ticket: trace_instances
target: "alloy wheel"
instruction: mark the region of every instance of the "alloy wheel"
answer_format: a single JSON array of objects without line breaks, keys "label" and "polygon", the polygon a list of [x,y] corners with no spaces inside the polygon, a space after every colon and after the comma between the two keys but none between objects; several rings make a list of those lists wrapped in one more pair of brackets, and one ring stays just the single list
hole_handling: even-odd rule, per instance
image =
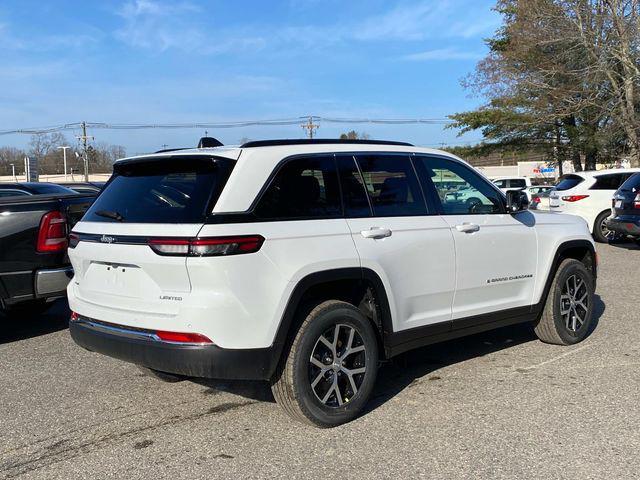
[{"label": "alloy wheel", "polygon": [[357,395],[365,376],[366,368],[366,349],[360,333],[352,326],[344,324],[336,324],[323,332],[316,342],[312,351],[309,362],[309,378],[312,390],[319,401],[327,407],[340,407],[349,402]]},{"label": "alloy wheel", "polygon": [[571,275],[563,285],[560,302],[560,312],[565,326],[569,332],[576,333],[585,323],[589,309],[589,292],[586,282],[578,275]]},{"label": "alloy wheel", "polygon": [[606,224],[607,218],[606,216],[601,223],[600,228],[603,237],[610,241],[615,240],[617,236],[615,232],[609,229]]}]

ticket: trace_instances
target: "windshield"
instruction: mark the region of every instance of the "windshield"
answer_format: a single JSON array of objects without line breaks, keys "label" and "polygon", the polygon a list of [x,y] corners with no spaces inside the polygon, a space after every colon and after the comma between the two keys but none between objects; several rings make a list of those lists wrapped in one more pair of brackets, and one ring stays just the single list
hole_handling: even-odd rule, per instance
[{"label": "windshield", "polygon": [[573,188],[585,180],[583,178],[577,175],[563,175],[559,180],[559,181],[555,187],[555,190],[561,191],[566,190]]},{"label": "windshield", "polygon": [[215,159],[211,157],[195,157],[186,157],[134,162],[130,164],[116,165],[114,175],[84,217],[82,221],[101,222],[148,223],[202,223],[217,199],[231,171],[234,161],[226,159]]}]

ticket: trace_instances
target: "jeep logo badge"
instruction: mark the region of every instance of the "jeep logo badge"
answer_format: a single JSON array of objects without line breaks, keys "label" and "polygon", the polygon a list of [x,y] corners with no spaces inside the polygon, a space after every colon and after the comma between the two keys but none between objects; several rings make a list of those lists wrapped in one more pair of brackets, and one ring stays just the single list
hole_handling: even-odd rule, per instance
[{"label": "jeep logo badge", "polygon": [[101,235],[103,236],[99,240],[103,243],[108,243],[110,244],[115,242],[116,241],[115,237],[105,235]]}]

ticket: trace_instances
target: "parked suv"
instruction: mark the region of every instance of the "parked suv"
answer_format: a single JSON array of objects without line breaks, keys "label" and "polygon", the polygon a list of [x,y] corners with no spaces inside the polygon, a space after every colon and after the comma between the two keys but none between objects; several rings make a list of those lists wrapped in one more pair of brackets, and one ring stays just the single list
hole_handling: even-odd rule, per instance
[{"label": "parked suv", "polygon": [[[493,183],[454,155],[401,143],[367,141],[252,141],[236,148],[221,147],[174,151],[116,161],[113,176],[81,222],[74,227],[68,251],[76,273],[68,288],[71,337],[84,348],[137,364],[165,378],[175,376],[270,380],[275,398],[293,418],[327,428],[353,419],[365,407],[375,382],[378,363],[416,347],[521,322],[531,322],[540,340],[565,345],[583,341],[591,328],[596,269],[595,248],[584,220],[568,215],[535,214],[527,210],[527,199],[520,191],[504,195]],[[450,194],[461,189],[472,190],[479,202],[468,202]]]},{"label": "parked suv", "polygon": [[636,173],[624,182],[620,188],[616,191],[612,201],[611,215],[606,222],[608,228],[612,231],[625,236],[631,236],[636,240],[640,240],[640,173]]},{"label": "parked suv", "polygon": [[614,238],[616,234],[607,227],[606,219],[611,215],[611,200],[616,190],[632,175],[640,170],[640,169],[618,169],[578,172],[562,176],[556,186],[550,193],[549,202],[539,202],[537,209],[541,210],[545,209],[580,216],[586,221],[596,241],[605,243]]}]

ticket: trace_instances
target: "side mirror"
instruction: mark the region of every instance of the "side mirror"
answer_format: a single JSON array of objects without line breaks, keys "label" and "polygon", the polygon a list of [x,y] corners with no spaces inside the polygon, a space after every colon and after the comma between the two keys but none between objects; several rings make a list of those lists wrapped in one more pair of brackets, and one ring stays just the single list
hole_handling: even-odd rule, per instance
[{"label": "side mirror", "polygon": [[521,190],[510,190],[506,192],[507,200],[507,209],[510,214],[514,214],[529,209],[529,202],[527,194]]}]

